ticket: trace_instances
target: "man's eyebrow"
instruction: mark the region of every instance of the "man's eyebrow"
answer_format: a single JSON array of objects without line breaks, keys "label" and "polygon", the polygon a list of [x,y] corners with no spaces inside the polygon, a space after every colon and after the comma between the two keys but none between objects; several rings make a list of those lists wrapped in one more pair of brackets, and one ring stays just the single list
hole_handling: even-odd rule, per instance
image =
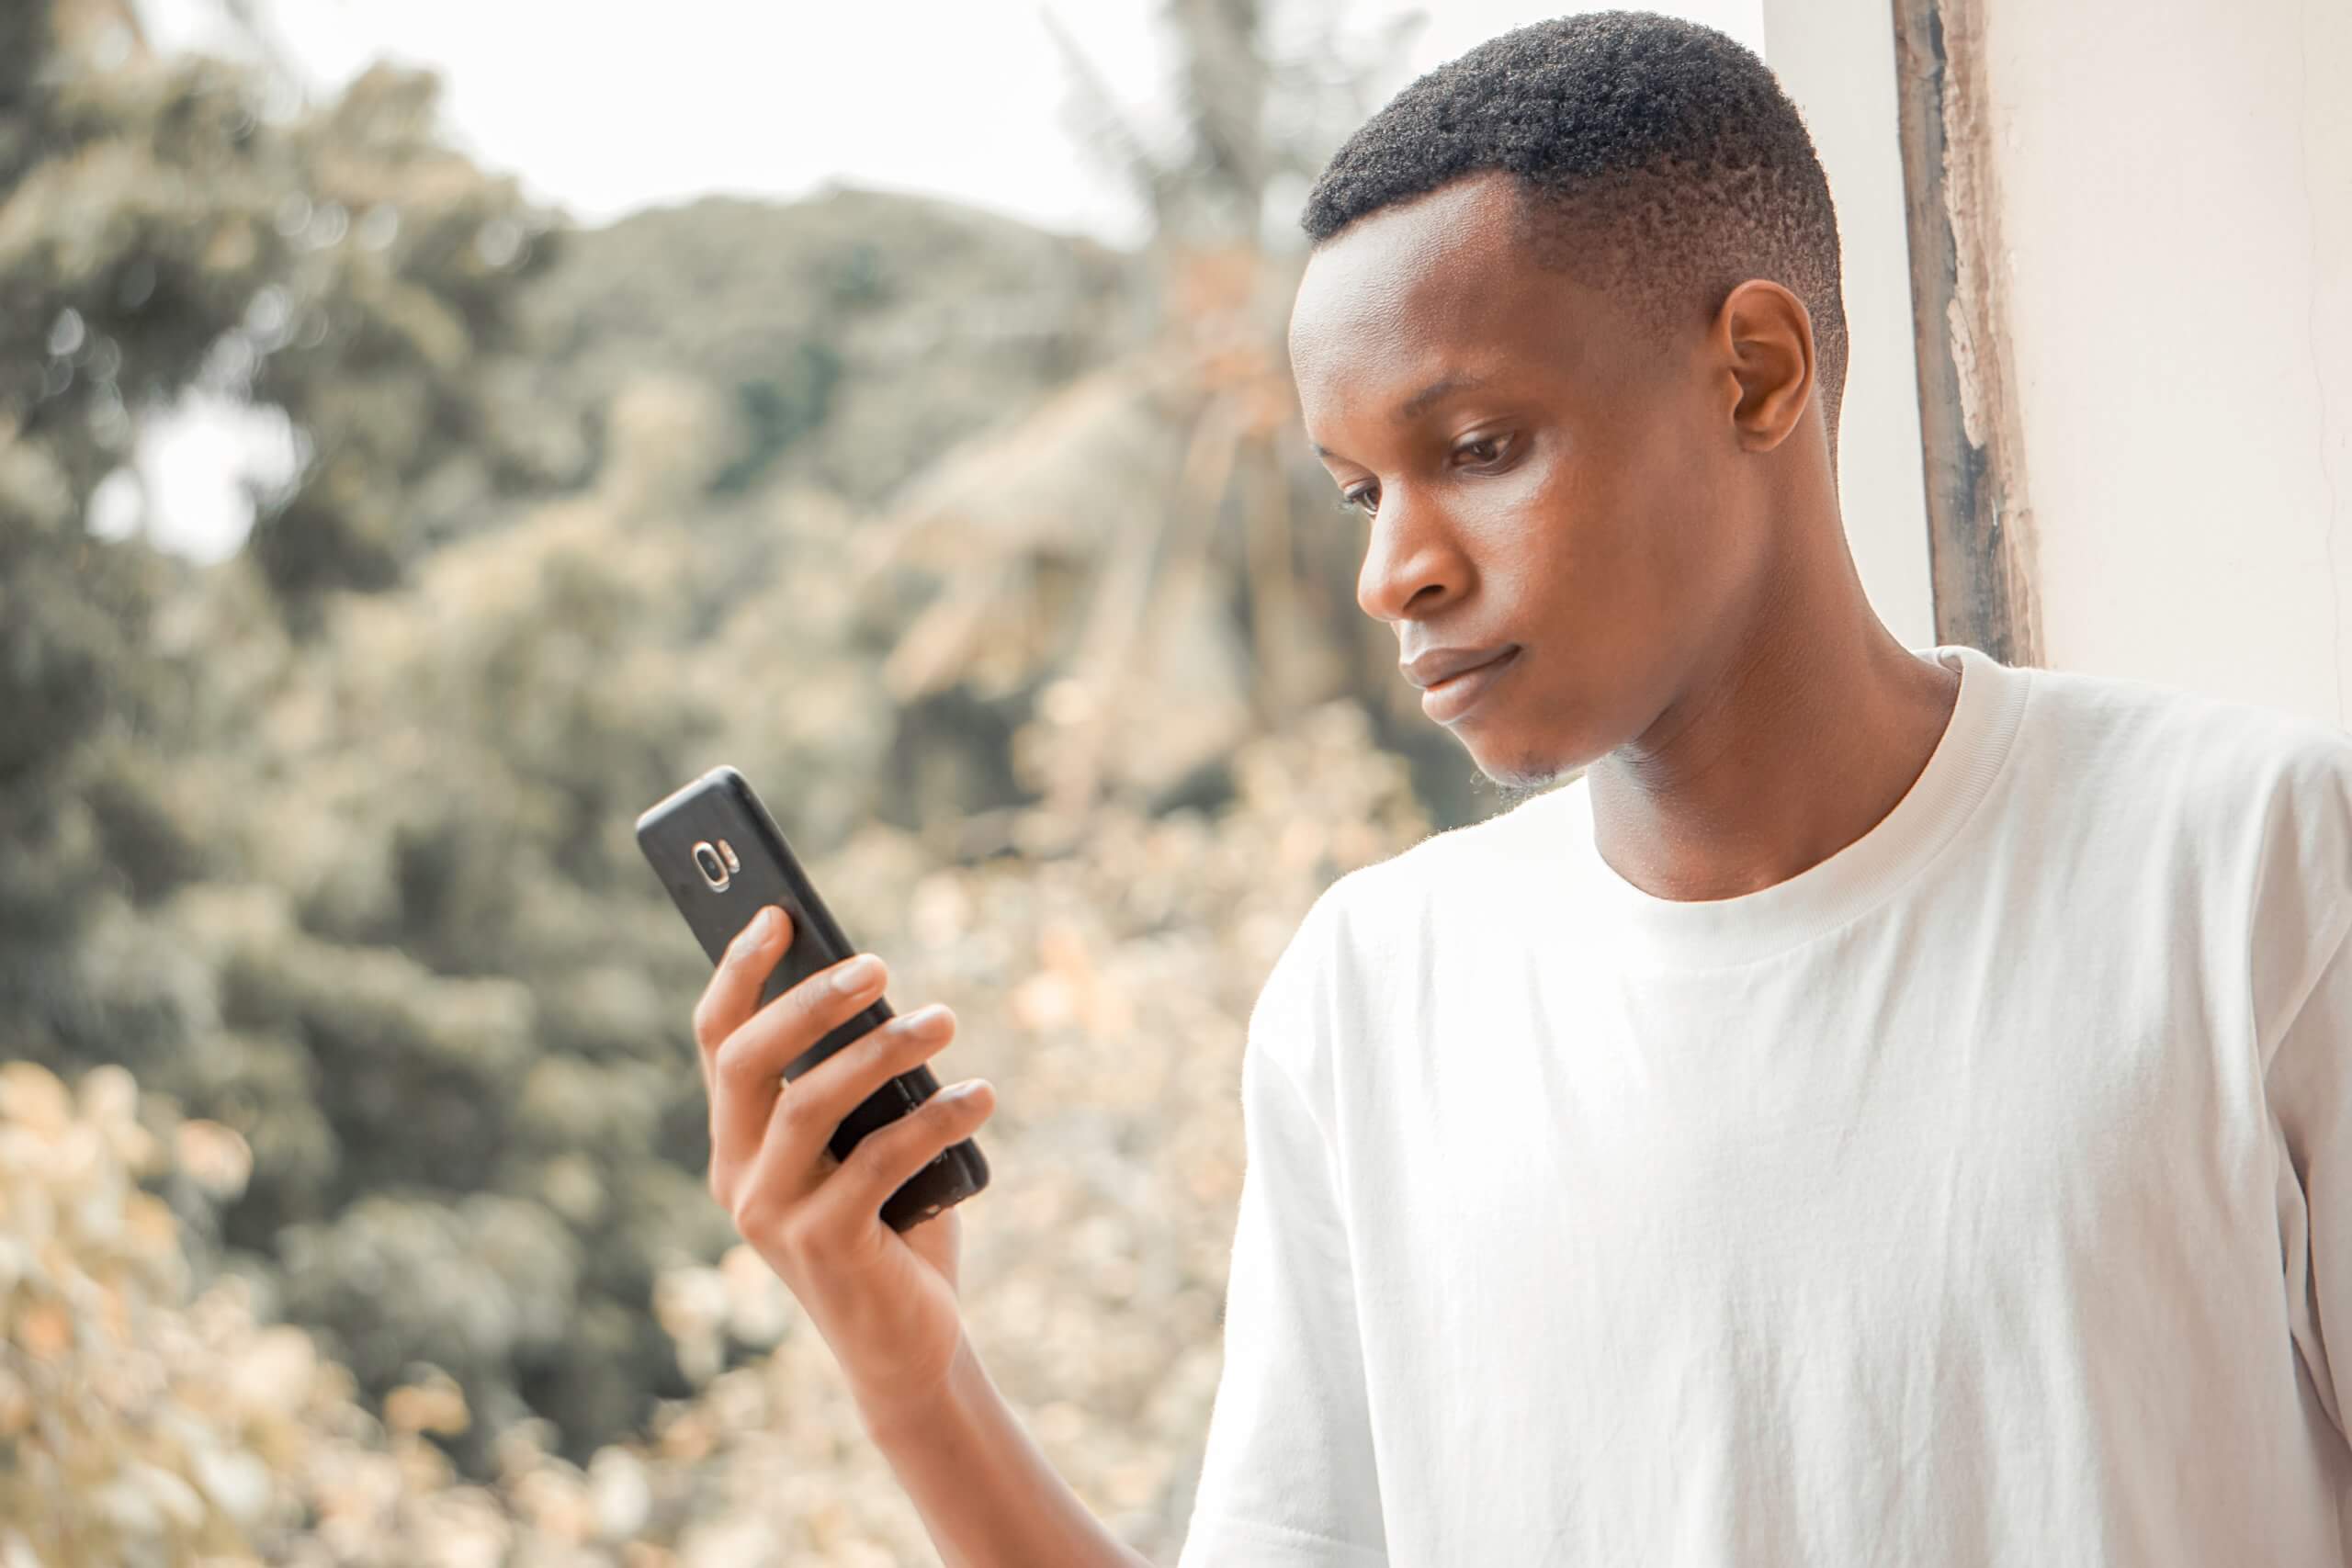
[{"label": "man's eyebrow", "polygon": [[1485,385],[1485,378],[1466,373],[1445,376],[1420,389],[1400,405],[1392,417],[1395,423],[1404,423],[1420,414],[1440,399],[1456,391]]},{"label": "man's eyebrow", "polygon": [[[1486,385],[1486,378],[1467,373],[1447,375],[1426,386],[1404,400],[1392,414],[1392,423],[1404,423],[1419,415],[1439,400],[1454,392]],[[1328,459],[1332,454],[1310,438],[1309,446],[1318,459]]]}]

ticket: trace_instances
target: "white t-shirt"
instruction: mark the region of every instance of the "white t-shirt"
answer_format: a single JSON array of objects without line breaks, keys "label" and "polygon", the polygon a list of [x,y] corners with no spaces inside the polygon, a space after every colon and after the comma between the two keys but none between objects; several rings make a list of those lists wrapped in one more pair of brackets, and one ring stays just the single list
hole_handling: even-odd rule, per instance
[{"label": "white t-shirt", "polygon": [[2311,720],[2140,682],[2005,666],[1972,647],[1929,651],[1963,676],[1948,730],[1901,803],[1856,843],[1782,884],[1718,902],[1660,900],[1623,879],[1596,853],[1582,779],[1340,879],[1302,921],[1252,1011],[1241,1079],[1248,1163],[1232,1258],[1223,1371],[1183,1568],[1402,1565],[1788,1568],[2207,1568],[2352,1563],[2352,734]]}]

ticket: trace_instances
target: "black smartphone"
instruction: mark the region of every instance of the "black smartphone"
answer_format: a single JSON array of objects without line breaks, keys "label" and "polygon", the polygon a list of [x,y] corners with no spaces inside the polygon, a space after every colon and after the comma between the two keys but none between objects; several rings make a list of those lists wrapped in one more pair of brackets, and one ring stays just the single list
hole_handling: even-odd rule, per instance
[{"label": "black smartphone", "polygon": [[[635,823],[639,844],[714,965],[752,916],[767,904],[778,904],[792,919],[792,939],[763,987],[762,1006],[800,981],[858,951],[849,943],[766,808],[739,770],[721,764],[646,810]],[[900,1232],[980,1191],[989,1181],[989,1167],[974,1141],[967,1138],[951,1145],[898,1189],[879,1210],[884,1222]],[[927,1064],[891,1078],[851,1111],[828,1144],[836,1159],[844,1159],[865,1136],[917,1108],[941,1087]],[[886,999],[879,998],[786,1064],[782,1074],[787,1082],[895,1015]]]}]

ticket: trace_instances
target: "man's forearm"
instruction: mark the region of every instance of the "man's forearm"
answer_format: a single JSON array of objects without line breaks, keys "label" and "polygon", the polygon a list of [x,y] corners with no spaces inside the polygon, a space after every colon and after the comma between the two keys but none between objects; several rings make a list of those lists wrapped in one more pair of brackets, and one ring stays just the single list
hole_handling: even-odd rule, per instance
[{"label": "man's forearm", "polygon": [[911,1498],[947,1568],[1027,1568],[1048,1563],[1065,1568],[1150,1568],[1148,1562],[1113,1538],[1046,1460],[994,1385],[967,1340],[957,1359],[946,1391],[935,1401],[894,1411],[863,1410],[867,1429]]}]

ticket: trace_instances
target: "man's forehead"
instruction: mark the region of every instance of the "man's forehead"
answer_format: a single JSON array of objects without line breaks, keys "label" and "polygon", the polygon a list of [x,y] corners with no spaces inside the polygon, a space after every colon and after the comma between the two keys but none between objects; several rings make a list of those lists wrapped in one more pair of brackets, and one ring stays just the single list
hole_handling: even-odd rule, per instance
[{"label": "man's forehead", "polygon": [[1293,379],[1311,420],[1343,419],[1396,404],[1440,380],[1475,375],[1515,382],[1538,370],[1548,378],[1583,361],[1599,302],[1569,275],[1544,265],[1526,242],[1510,186],[1498,192],[1442,189],[1419,204],[1379,211],[1332,239],[1310,258],[1294,302],[1287,342]]},{"label": "man's forehead", "polygon": [[1442,317],[1458,313],[1464,304],[1491,294],[1526,259],[1520,254],[1508,189],[1493,182],[1464,182],[1371,214],[1323,244],[1309,257],[1294,302],[1289,330],[1294,354],[1326,338],[1378,336],[1394,331],[1408,317]]}]

